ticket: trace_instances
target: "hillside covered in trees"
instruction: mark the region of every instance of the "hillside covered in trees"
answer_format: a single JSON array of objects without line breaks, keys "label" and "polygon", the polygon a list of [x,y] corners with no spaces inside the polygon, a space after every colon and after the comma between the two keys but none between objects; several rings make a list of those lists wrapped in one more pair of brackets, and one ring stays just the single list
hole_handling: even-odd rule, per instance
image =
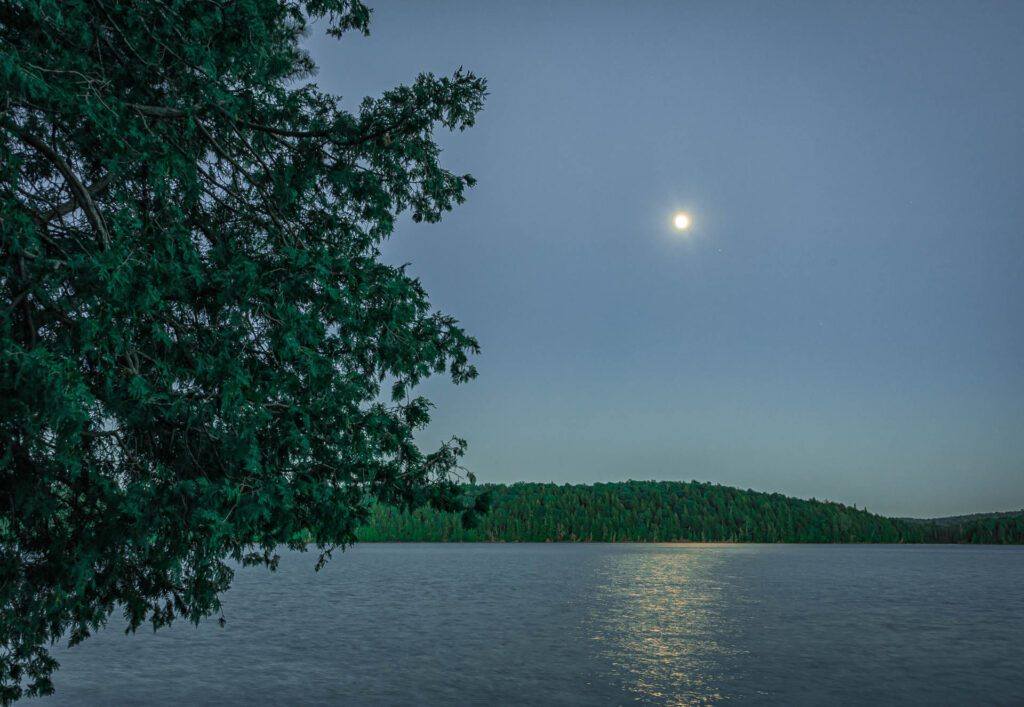
[{"label": "hillside covered in trees", "polygon": [[944,518],[928,520],[916,520],[910,521],[923,525],[926,529],[926,541],[943,543],[998,544],[1024,544],[1024,510],[1012,513],[975,514],[953,518]]},{"label": "hillside covered in trees", "polygon": [[484,485],[473,488],[490,496],[493,510],[479,517],[476,528],[464,528],[459,515],[423,509],[411,513],[380,504],[374,508],[369,523],[357,533],[362,541],[491,542],[656,542],[692,541],[825,543],[900,542],[1018,542],[1024,541],[1024,515],[975,518],[956,525],[941,525],[927,521],[887,518],[853,507],[826,501],[806,500],[706,483],[630,481],[588,485],[521,483],[510,485]]},{"label": "hillside covered in trees", "polygon": [[652,542],[869,543],[930,542],[1019,543],[1024,542],[1024,514],[970,518],[959,524],[945,525],[924,520],[886,518],[860,509],[829,501],[807,500],[701,482],[632,481],[586,485],[523,483],[504,485],[485,484],[473,489],[490,497],[493,510],[479,517],[475,528],[465,528],[459,515],[423,508],[412,513],[383,505],[375,506],[368,524],[357,533],[363,542]]}]

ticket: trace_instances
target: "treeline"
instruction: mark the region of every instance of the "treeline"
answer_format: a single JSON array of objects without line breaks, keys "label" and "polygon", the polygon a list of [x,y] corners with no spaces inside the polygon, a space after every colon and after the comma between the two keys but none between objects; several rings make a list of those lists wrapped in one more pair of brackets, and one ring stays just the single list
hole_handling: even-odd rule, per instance
[{"label": "treeline", "polygon": [[374,508],[368,525],[357,533],[362,541],[433,542],[642,542],[709,541],[773,543],[778,542],[804,543],[927,542],[932,528],[923,524],[887,518],[837,503],[800,499],[700,482],[629,482],[586,485],[519,483],[511,485],[480,485],[473,492],[489,494],[493,509],[479,518],[477,528],[464,528],[459,515],[422,509],[412,513],[381,505]]},{"label": "treeline", "polygon": [[973,516],[958,523],[942,523],[931,521],[925,521],[927,542],[985,544],[1024,544],[1024,512],[1016,514],[994,514],[990,516]]},{"label": "treeline", "polygon": [[629,482],[586,485],[519,483],[508,486],[488,484],[472,488],[473,493],[486,493],[491,499],[492,511],[479,517],[477,527],[465,528],[459,515],[422,508],[412,513],[380,504],[373,509],[369,523],[357,533],[361,541],[424,542],[668,542],[685,541],[821,543],[910,543],[933,542],[972,543],[1024,543],[1024,514],[971,518],[955,525],[921,520],[888,518],[834,502],[800,499],[700,482]]},{"label": "treeline", "polygon": [[993,518],[1019,516],[1024,516],[1024,508],[1016,511],[1002,512],[977,513],[965,515],[933,518],[927,519],[906,518],[902,519],[920,523],[954,526],[961,525],[971,521]]}]

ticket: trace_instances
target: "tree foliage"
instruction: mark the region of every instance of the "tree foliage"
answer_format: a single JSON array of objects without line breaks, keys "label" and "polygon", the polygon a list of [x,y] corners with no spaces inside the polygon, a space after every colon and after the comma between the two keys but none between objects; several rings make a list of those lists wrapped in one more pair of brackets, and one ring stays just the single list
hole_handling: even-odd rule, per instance
[{"label": "tree foliage", "polygon": [[631,481],[623,483],[562,485],[529,483],[481,485],[474,490],[491,509],[474,528],[466,528],[455,514],[427,508],[411,510],[378,504],[373,507],[367,525],[357,531],[360,541],[468,542],[686,542],[887,543],[898,542],[1024,544],[1024,512],[1002,513],[929,520],[888,518],[834,502],[802,499],[700,482]]},{"label": "tree foliage", "polygon": [[1024,544],[1024,512],[1015,513],[977,514],[973,516],[953,519],[940,519],[936,521],[916,521],[925,524],[930,541],[946,543],[989,544]]},{"label": "tree foliage", "polygon": [[423,508],[412,512],[385,506],[375,506],[367,526],[359,531],[360,540],[554,542],[674,542],[678,541],[836,543],[889,542],[922,542],[930,539],[925,525],[887,518],[838,503],[806,500],[701,482],[630,481],[623,483],[568,485],[520,483],[509,486],[484,484],[478,489],[489,498],[492,510],[475,529],[463,528],[452,514]]},{"label": "tree foliage", "polygon": [[49,693],[54,662],[44,644],[63,635],[80,642],[121,606],[131,629],[212,615],[233,575],[226,559],[274,567],[279,544],[301,549],[312,539],[325,562],[333,548],[352,542],[372,502],[474,512],[455,473],[465,443],[455,438],[428,454],[412,438],[428,422],[429,401],[410,392],[425,377],[443,372],[458,384],[476,375],[467,358],[478,346],[451,317],[433,310],[420,283],[402,268],[381,263],[378,248],[404,210],[416,221],[437,222],[474,181],[443,169],[432,133],[439,126],[457,131],[472,125],[485,97],[485,81],[461,70],[446,78],[425,74],[350,111],[307,80],[316,68],[299,43],[310,21],[323,18],[336,38],[350,30],[367,34],[369,11],[359,0],[0,0],[0,607],[0,699]]}]

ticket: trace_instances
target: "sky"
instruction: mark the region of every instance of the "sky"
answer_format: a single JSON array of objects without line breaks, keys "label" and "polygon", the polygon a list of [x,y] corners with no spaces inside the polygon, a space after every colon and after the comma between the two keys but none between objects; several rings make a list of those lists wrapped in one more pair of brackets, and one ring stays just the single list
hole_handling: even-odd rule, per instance
[{"label": "sky", "polygon": [[[374,5],[369,37],[328,38],[318,23],[305,44],[320,67],[315,82],[350,108],[425,71],[448,75],[461,66],[487,79],[490,95],[473,129],[438,135],[444,167],[479,179],[465,202],[438,224],[414,224],[406,214],[383,249],[386,262],[410,263],[437,308],[457,318],[481,344],[477,379],[460,387],[434,378],[419,389],[436,404],[431,424],[418,438],[428,448],[456,434],[470,443],[464,464],[482,482],[596,483],[630,479],[693,480],[842,502],[889,515],[923,517],[1024,508],[1024,81],[1024,3],[972,1],[743,2],[511,2],[381,0]],[[676,211],[690,213],[693,225],[682,233],[671,224]]]}]

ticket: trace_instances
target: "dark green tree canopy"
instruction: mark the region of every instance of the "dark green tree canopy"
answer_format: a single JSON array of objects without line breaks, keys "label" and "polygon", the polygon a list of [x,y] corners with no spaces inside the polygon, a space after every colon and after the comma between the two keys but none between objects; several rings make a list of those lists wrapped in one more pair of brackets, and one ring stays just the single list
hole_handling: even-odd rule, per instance
[{"label": "dark green tree canopy", "polygon": [[275,565],[274,548],[316,542],[324,562],[333,548],[352,543],[372,501],[450,510],[478,508],[456,482],[463,441],[455,438],[429,453],[418,448],[413,434],[427,423],[430,403],[410,392],[426,376],[445,372],[457,384],[476,375],[467,358],[478,346],[450,317],[433,310],[420,283],[401,268],[380,263],[378,245],[391,233],[397,214],[408,209],[415,221],[436,222],[474,181],[441,168],[433,129],[470,127],[485,98],[485,81],[461,70],[446,78],[426,74],[348,112],[308,80],[316,68],[299,43],[310,20],[322,18],[337,38],[349,30],[366,33],[370,12],[359,0],[0,0],[0,598],[0,696],[4,702],[52,690],[49,677],[55,666],[44,645],[65,633],[76,643],[122,606],[131,628],[214,614],[233,574],[226,560]]}]

